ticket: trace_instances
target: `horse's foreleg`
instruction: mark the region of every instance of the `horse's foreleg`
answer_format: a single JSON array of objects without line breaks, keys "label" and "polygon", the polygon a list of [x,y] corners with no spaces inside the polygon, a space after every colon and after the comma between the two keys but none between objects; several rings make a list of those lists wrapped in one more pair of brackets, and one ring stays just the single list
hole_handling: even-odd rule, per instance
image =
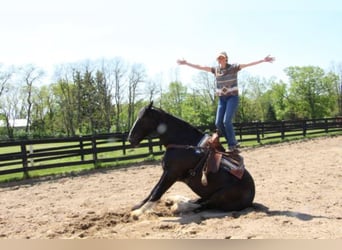
[{"label": "horse's foreleg", "polygon": [[150,195],[138,204],[132,207],[131,210],[131,211],[136,210],[142,207],[149,199],[151,195]]},{"label": "horse's foreleg", "polygon": [[131,211],[131,216],[136,219],[142,214],[147,211],[152,209],[153,206],[169,188],[176,182],[176,178],[168,172],[164,171],[159,181],[155,187],[154,187],[149,196],[145,199],[138,205],[134,207],[132,213]]},{"label": "horse's foreleg", "polygon": [[141,206],[141,207],[132,211],[130,215],[131,215],[133,219],[137,219],[145,212],[152,209],[154,205],[157,202],[153,202],[149,201],[145,203]]}]

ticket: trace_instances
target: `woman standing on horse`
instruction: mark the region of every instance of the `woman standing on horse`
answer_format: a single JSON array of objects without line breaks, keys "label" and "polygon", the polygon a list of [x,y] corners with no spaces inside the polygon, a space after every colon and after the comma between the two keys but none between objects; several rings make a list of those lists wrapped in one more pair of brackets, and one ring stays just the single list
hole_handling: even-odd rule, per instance
[{"label": "woman standing on horse", "polygon": [[203,66],[190,63],[183,59],[176,62],[180,65],[186,65],[191,67],[197,69],[213,73],[216,78],[216,94],[219,98],[216,116],[215,124],[218,130],[226,139],[228,143],[228,152],[240,153],[237,147],[238,144],[235,137],[235,133],[232,121],[235,113],[238,107],[239,100],[238,91],[238,77],[237,73],[242,69],[251,66],[259,64],[265,62],[273,62],[275,58],[267,55],[264,59],[252,62],[245,64],[228,64],[228,57],[226,52],[222,52],[217,55],[218,67],[213,67]]}]

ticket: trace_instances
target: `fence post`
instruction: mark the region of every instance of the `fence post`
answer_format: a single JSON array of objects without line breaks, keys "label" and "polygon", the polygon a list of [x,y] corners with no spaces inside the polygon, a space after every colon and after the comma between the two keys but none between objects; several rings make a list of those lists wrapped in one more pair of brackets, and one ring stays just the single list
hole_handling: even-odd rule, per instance
[{"label": "fence post", "polygon": [[153,153],[152,138],[150,137],[148,137],[148,141],[149,153],[152,154],[153,154]]},{"label": "fence post", "polygon": [[161,152],[163,149],[163,143],[162,145],[161,141],[159,137],[159,148]]},{"label": "fence post", "polygon": [[281,122],[281,139],[284,140],[285,138],[285,122],[283,119]]},{"label": "fence post", "polygon": [[123,151],[123,155],[126,155],[126,141],[127,137],[125,133],[122,133],[121,137],[122,141]]},{"label": "fence post", "polygon": [[21,151],[22,157],[23,171],[24,179],[25,179],[29,178],[28,169],[27,155],[26,146],[23,140],[21,143]]},{"label": "fence post", "polygon": [[80,151],[81,157],[81,161],[84,161],[84,151],[83,138],[81,134],[79,138],[80,139],[79,143],[80,141],[80,149],[81,153]]},{"label": "fence post", "polygon": [[97,161],[98,163],[97,155],[97,151],[96,140],[94,136],[91,137],[92,146],[92,150],[94,165],[95,169],[97,166]]},{"label": "fence post", "polygon": [[259,120],[256,124],[256,128],[257,142],[260,143],[260,139],[259,124]]},{"label": "fence post", "polygon": [[329,129],[328,120],[327,118],[323,119],[325,120],[325,133],[328,133],[328,127]]},{"label": "fence post", "polygon": [[242,124],[239,124],[239,133],[240,141],[242,141]]},{"label": "fence post", "polygon": [[302,125],[303,133],[303,137],[306,137],[307,129],[307,125],[306,120],[303,120]]}]

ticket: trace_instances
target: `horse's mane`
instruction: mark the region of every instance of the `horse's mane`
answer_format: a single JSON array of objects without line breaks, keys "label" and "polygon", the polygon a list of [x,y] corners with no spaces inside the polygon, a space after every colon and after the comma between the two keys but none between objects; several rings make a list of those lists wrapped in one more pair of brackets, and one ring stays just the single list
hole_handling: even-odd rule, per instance
[{"label": "horse's mane", "polygon": [[194,130],[199,133],[202,133],[202,131],[201,131],[189,123],[182,119],[167,112],[160,108],[154,107],[153,106],[153,110],[154,110],[162,114],[163,117],[167,117],[165,119],[169,120],[173,120],[177,122],[180,126],[184,127],[188,127],[193,130]]}]

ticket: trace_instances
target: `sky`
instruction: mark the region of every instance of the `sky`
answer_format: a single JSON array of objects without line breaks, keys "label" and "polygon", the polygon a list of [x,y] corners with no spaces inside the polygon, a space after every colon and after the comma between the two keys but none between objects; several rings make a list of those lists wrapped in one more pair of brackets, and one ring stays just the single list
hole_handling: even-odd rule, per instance
[{"label": "sky", "polygon": [[0,10],[0,65],[16,65],[33,64],[44,69],[51,75],[55,66],[67,63],[73,63],[84,60],[112,59],[119,56],[129,63],[139,63],[145,66],[150,77],[162,75],[167,79],[175,77],[175,71],[179,80],[187,84],[198,71],[186,66],[177,66],[176,59],[183,58],[192,63],[209,66],[216,66],[216,56],[220,51],[227,51],[230,63],[247,63],[259,60],[270,54],[277,59],[273,64],[265,63],[244,69],[249,74],[267,78],[274,77],[286,80],[285,68],[291,66],[318,66],[328,71],[332,63],[342,63],[342,1],[338,0],[257,0],[234,1],[230,0],[120,0],[57,0],[53,1],[43,0],[12,0],[2,2]]}]

